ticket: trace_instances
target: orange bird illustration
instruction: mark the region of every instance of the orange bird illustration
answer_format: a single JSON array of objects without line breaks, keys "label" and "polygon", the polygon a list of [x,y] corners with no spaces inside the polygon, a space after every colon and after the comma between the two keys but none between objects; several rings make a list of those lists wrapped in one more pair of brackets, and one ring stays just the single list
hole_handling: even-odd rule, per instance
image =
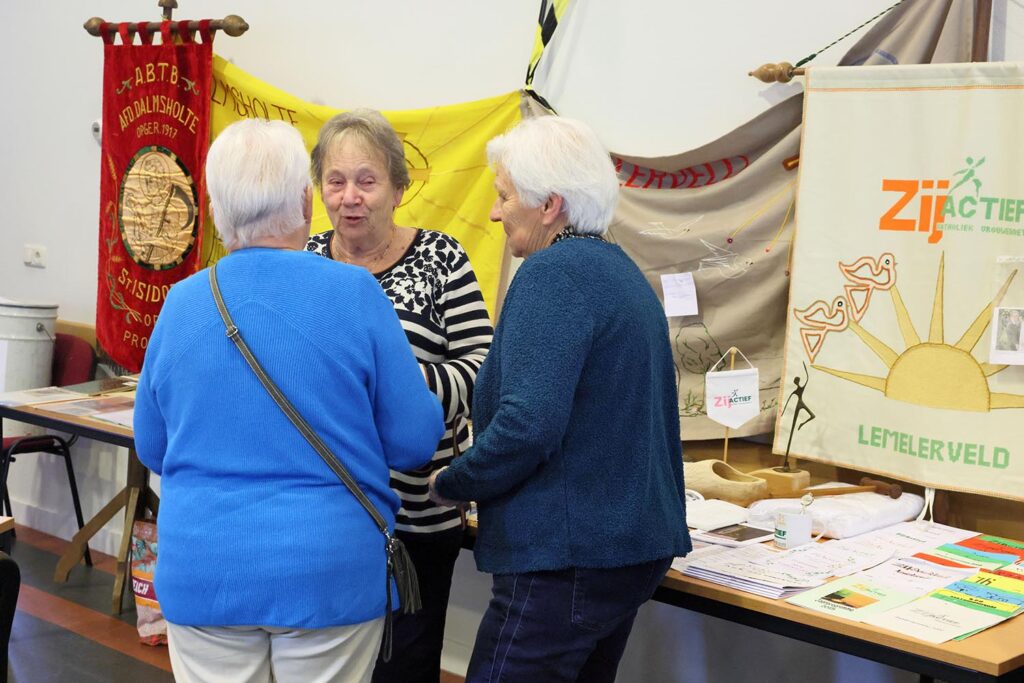
[{"label": "orange bird illustration", "polygon": [[804,326],[800,330],[801,340],[805,350],[812,363],[823,344],[826,334],[831,331],[843,331],[848,325],[847,302],[844,296],[836,296],[830,304],[822,300],[817,300],[804,309],[793,309],[793,315]]},{"label": "orange bird illustration", "polygon": [[896,261],[894,255],[887,252],[876,258],[868,256],[862,257],[850,264],[839,263],[839,269],[848,280],[857,284],[868,286],[873,289],[886,290],[890,289],[896,282]]},{"label": "orange bird illustration", "polygon": [[851,318],[857,322],[862,318],[868,307],[873,290],[887,290],[892,288],[896,281],[896,262],[893,254],[886,252],[876,258],[868,256],[862,257],[849,264],[839,262],[838,266],[843,275],[854,284],[843,285],[850,306],[848,312]]}]

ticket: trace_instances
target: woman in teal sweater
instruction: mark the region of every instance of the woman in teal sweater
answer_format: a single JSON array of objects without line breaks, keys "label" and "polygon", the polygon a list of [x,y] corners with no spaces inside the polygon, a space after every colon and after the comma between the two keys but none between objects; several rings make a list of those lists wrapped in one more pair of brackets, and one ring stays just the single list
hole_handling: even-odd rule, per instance
[{"label": "woman in teal sweater", "polygon": [[[376,657],[386,605],[384,538],[364,509],[283,414],[226,334],[204,270],[171,288],[148,348],[136,398],[135,433],[139,459],[161,477],[160,540],[154,587],[169,625],[169,641],[175,676],[180,681],[367,681]],[[230,254],[218,263],[217,275],[225,303],[252,352],[284,393],[346,467],[392,529],[399,501],[388,485],[389,469],[410,469],[428,462],[443,431],[441,407],[425,383],[390,302],[369,272],[306,253],[312,197],[306,153],[298,132],[283,123],[251,120],[228,126],[209,148],[206,178],[218,230]]]},{"label": "woman in teal sweater", "polygon": [[530,120],[488,144],[488,156],[495,166],[498,197],[490,218],[503,223],[512,254],[525,258],[508,291],[490,351],[479,372],[473,406],[475,440],[472,448],[435,476],[431,488],[436,499],[479,502],[479,531],[474,551],[479,569],[494,574],[493,598],[481,622],[466,681],[612,681],[639,606],[650,597],[675,557],[691,549],[685,518],[677,400],[666,318],[658,299],[635,265],[620,248],[602,239],[612,216],[618,187],[611,161],[591,130],[579,122],[553,116]]}]

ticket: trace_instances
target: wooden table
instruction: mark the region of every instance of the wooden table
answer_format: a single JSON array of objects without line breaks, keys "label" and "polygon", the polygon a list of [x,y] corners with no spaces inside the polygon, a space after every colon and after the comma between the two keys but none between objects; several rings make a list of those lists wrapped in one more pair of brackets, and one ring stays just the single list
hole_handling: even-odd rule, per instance
[{"label": "wooden table", "polygon": [[799,607],[780,600],[774,600],[683,575],[671,569],[654,596],[655,600],[843,652],[920,674],[922,680],[940,679],[948,682],[1024,681],[1024,616],[1016,617],[962,641],[953,641],[936,645],[904,635]]},{"label": "wooden table", "polygon": [[124,526],[119,551],[112,598],[112,613],[121,614],[125,584],[129,563],[132,527],[133,522],[144,517],[147,509],[156,516],[160,501],[148,484],[149,471],[142,465],[135,454],[133,433],[131,429],[93,418],[75,416],[48,411],[45,404],[34,406],[28,405],[15,407],[0,405],[0,440],[3,434],[3,419],[10,419],[122,447],[129,448],[126,484],[109,502],[76,533],[67,549],[58,561],[54,576],[56,582],[66,582],[72,569],[82,560],[88,541],[124,507]]},{"label": "wooden table", "polygon": [[[652,598],[657,601],[853,655],[919,674],[922,681],[937,679],[951,683],[1005,683],[1024,681],[1024,614],[964,640],[935,645],[908,636],[798,607],[781,600],[774,600],[686,576],[675,570],[670,570]],[[464,541],[464,546],[471,549],[474,545],[476,529],[472,522]]]}]

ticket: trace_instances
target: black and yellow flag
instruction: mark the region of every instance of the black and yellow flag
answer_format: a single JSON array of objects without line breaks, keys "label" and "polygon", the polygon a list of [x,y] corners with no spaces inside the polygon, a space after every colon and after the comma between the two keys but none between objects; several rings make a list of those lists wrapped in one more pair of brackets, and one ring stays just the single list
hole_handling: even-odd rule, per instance
[{"label": "black and yellow flag", "polygon": [[542,0],[534,45],[529,64],[526,77],[526,85],[530,87],[536,69],[542,54],[554,33],[561,18],[572,0]]}]

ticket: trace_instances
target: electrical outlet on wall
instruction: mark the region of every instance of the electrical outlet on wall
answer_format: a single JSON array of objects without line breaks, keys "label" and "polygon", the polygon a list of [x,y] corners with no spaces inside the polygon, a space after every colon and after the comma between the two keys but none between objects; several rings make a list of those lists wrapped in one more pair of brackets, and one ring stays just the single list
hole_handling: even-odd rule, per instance
[{"label": "electrical outlet on wall", "polygon": [[40,268],[46,268],[47,254],[47,249],[44,245],[29,244],[24,245],[23,261],[26,266]]}]

